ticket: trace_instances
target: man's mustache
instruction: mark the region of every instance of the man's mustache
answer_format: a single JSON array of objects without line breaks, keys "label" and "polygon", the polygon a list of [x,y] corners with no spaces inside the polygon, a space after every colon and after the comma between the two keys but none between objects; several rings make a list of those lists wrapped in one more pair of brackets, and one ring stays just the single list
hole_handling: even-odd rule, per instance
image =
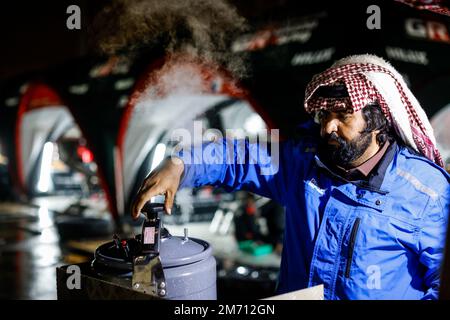
[{"label": "man's mustache", "polygon": [[331,134],[327,134],[324,138],[327,143],[330,144],[332,142],[336,142],[341,146],[346,144],[346,141],[342,138],[337,135],[337,133],[333,132]]}]

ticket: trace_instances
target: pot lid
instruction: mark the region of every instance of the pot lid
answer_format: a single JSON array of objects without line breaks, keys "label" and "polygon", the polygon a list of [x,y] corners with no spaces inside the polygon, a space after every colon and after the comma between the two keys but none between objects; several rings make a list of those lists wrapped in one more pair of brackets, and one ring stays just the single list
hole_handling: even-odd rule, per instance
[{"label": "pot lid", "polygon": [[[160,249],[160,257],[163,268],[172,268],[197,262],[208,258],[212,253],[212,249],[208,242],[195,238],[191,238],[186,236],[172,236],[165,229],[162,233]],[[118,240],[117,238],[98,247],[95,252],[95,257],[93,266],[97,271],[106,272],[112,272],[116,271],[123,272],[131,272],[133,268],[133,257],[140,255],[140,247],[141,235],[137,235],[135,238]]]},{"label": "pot lid", "polygon": [[161,239],[160,257],[163,267],[172,267],[184,265],[196,262],[208,258],[211,254],[211,247],[207,242],[199,239],[174,236],[170,236]]}]

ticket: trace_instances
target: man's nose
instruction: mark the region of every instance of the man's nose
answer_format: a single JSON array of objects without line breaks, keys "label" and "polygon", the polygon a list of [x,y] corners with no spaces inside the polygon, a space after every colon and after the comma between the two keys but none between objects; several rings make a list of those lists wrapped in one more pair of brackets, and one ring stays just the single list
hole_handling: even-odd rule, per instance
[{"label": "man's nose", "polygon": [[321,131],[321,136],[323,137],[337,131],[338,128],[337,123],[337,119],[330,119],[322,124]]}]

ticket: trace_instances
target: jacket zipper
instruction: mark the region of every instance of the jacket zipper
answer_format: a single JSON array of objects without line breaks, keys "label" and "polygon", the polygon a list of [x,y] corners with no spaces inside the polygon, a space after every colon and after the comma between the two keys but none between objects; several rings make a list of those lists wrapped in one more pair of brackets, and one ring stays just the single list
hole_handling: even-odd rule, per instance
[{"label": "jacket zipper", "polygon": [[353,257],[354,250],[356,239],[360,224],[361,218],[357,217],[355,221],[352,228],[350,236],[349,246],[348,253],[346,268],[345,273],[345,277],[348,278],[350,277],[350,273]]}]

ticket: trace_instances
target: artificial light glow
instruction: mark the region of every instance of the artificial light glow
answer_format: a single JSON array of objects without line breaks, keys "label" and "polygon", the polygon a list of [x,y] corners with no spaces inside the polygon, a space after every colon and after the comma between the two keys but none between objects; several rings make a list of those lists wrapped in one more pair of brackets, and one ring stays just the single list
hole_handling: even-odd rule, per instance
[{"label": "artificial light glow", "polygon": [[247,275],[249,272],[247,268],[242,266],[239,266],[236,270],[238,274],[245,275]]},{"label": "artificial light glow", "polygon": [[44,204],[39,207],[38,211],[39,223],[39,227],[42,228],[47,228],[52,226],[53,224],[52,219],[51,219],[49,210],[46,204]]},{"label": "artificial light glow", "polygon": [[265,129],[265,124],[261,117],[258,114],[254,113],[244,121],[244,128],[248,133],[252,134],[256,134],[260,131]]},{"label": "artificial light glow", "polygon": [[42,159],[41,163],[39,179],[38,181],[37,188],[39,192],[48,192],[49,188],[50,188],[51,178],[51,165],[52,161],[53,149],[54,147],[52,142],[46,142],[44,145]]},{"label": "artificial light glow", "polygon": [[151,170],[149,171],[152,171],[161,163],[164,158],[164,157],[166,150],[166,145],[162,143],[159,143],[155,148],[155,150],[151,167]]}]

